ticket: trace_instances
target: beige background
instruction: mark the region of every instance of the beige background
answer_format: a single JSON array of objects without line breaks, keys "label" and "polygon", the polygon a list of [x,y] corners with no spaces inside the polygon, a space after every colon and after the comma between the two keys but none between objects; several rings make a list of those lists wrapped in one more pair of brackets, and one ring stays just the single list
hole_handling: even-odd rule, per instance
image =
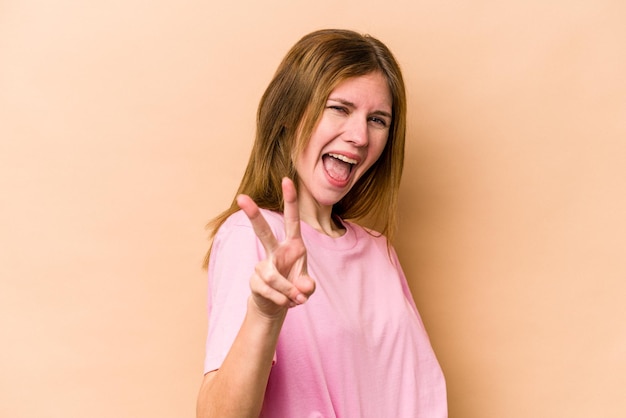
[{"label": "beige background", "polygon": [[0,417],[191,417],[201,376],[205,328],[205,274],[199,267],[207,244],[203,224],[230,202],[251,146],[256,105],[280,58],[301,35],[321,27],[345,27],[377,35],[393,49],[403,67],[409,91],[409,140],[401,205],[402,228],[396,245],[448,381],[451,418],[582,417],[626,417],[626,235],[624,179],[626,175],[626,2],[604,0],[338,1],[295,2],[284,0],[244,3],[160,0],[107,2],[0,0]]}]

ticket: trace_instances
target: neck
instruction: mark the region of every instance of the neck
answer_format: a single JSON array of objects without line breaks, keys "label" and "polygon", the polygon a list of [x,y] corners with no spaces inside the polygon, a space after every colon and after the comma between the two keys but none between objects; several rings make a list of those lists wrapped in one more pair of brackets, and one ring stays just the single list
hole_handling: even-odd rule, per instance
[{"label": "neck", "polygon": [[323,206],[317,205],[307,206],[303,204],[305,202],[299,202],[300,206],[300,219],[316,230],[331,237],[340,237],[345,233],[345,229],[339,222],[335,220],[332,214],[332,206]]}]

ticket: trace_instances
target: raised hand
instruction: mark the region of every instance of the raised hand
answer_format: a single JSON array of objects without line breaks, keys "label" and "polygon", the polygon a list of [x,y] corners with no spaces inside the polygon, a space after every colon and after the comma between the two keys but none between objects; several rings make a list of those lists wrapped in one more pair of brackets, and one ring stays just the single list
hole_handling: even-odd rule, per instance
[{"label": "raised hand", "polygon": [[255,202],[248,195],[241,195],[237,197],[237,203],[251,221],[255,233],[263,245],[266,252],[266,258],[258,263],[250,280],[250,285],[252,293],[252,301],[261,314],[270,317],[282,316],[287,309],[306,302],[315,289],[315,281],[308,275],[306,259],[307,253],[301,236],[299,212],[296,191],[293,182],[285,177],[282,182],[284,206],[285,238],[283,242],[278,242]]}]

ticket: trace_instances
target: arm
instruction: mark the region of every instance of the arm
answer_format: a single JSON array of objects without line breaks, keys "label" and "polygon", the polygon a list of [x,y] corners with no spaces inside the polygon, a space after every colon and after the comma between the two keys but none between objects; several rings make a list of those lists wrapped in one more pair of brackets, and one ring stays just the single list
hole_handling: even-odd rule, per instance
[{"label": "arm", "polygon": [[197,417],[258,417],[260,412],[279,334],[284,318],[270,319],[257,314],[250,304],[254,302],[250,300],[244,321],[230,350],[220,369],[205,374],[198,399],[197,412]]},{"label": "arm", "polygon": [[237,335],[220,369],[207,373],[202,382],[197,405],[197,417],[258,417],[262,406],[266,387],[277,342],[288,308],[305,302],[314,290],[315,284],[306,271],[306,251],[300,234],[298,209],[295,188],[290,180],[284,179],[283,186],[285,205],[284,215],[286,236],[284,241],[279,243],[254,202],[247,196],[239,196],[237,200],[239,205],[249,218],[256,234],[266,250],[267,258],[258,263],[250,280],[251,295],[248,300],[246,315]]}]

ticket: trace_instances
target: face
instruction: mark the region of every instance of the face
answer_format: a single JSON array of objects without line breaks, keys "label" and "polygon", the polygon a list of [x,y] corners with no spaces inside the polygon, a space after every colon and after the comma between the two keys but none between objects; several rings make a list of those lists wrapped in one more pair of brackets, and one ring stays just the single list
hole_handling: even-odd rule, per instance
[{"label": "face", "polygon": [[345,196],[352,187],[377,160],[385,148],[392,119],[392,97],[386,80],[381,73],[376,72],[366,75],[347,79],[342,82],[330,93],[322,114],[307,145],[296,161],[296,168],[299,179],[299,203],[302,210],[311,210],[315,207],[331,207]]}]

